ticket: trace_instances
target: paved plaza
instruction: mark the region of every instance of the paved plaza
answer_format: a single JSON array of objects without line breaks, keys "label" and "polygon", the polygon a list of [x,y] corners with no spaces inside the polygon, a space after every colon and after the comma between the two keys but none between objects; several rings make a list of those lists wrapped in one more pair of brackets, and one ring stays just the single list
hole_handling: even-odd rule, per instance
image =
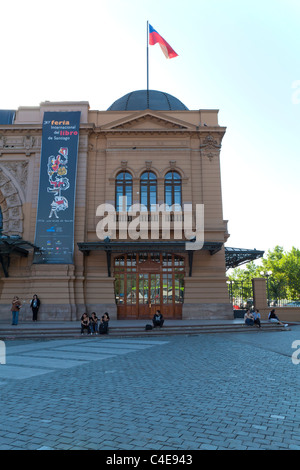
[{"label": "paved plaza", "polygon": [[196,450],[249,449],[300,450],[300,364],[293,363],[292,356],[296,354],[295,341],[300,341],[300,326],[296,325],[289,331],[209,334],[132,338],[88,337],[42,341],[22,340],[5,342],[6,352],[6,364],[0,364],[0,450],[18,449],[23,450],[73,449],[118,450]]}]

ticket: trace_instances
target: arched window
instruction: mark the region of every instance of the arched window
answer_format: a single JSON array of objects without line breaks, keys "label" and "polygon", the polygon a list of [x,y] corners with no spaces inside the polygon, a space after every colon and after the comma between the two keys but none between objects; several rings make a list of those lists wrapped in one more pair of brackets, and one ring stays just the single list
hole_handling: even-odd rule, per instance
[{"label": "arched window", "polygon": [[176,210],[181,210],[182,198],[182,189],[181,191],[182,182],[181,177],[179,173],[175,171],[169,171],[165,176],[165,203],[169,206],[175,205]]},{"label": "arched window", "polygon": [[157,204],[157,179],[154,173],[150,171],[146,171],[141,175],[140,184],[140,198],[141,204],[145,206],[148,212],[155,209],[155,205]]},{"label": "arched window", "polygon": [[[116,211],[118,212],[126,209],[128,212],[128,210],[132,204],[132,193],[133,185],[132,176],[129,172],[123,171],[118,174],[116,178]],[[126,206],[126,208],[121,206],[122,199],[119,199],[123,197],[127,197]]]}]

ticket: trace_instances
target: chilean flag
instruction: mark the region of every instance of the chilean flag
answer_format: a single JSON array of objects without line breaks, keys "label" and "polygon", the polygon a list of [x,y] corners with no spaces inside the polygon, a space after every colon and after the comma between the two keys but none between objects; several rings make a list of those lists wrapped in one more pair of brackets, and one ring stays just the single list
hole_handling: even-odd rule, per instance
[{"label": "chilean flag", "polygon": [[158,42],[163,52],[167,59],[176,57],[178,55],[172,48],[158,32],[149,24],[149,45],[154,45]]}]

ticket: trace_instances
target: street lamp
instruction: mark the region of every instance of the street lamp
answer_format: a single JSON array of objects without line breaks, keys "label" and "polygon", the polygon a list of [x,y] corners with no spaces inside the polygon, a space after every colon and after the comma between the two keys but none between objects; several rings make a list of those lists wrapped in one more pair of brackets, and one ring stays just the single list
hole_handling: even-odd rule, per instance
[{"label": "street lamp", "polygon": [[265,277],[266,277],[267,281],[267,300],[268,306],[270,305],[269,296],[269,278],[272,274],[272,273],[271,269],[270,271],[265,271],[267,272],[261,271],[260,274]]}]

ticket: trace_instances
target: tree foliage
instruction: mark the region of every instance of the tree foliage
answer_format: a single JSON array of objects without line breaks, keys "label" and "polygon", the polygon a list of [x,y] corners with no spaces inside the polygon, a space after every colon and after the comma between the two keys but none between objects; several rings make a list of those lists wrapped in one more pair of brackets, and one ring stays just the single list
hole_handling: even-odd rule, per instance
[{"label": "tree foliage", "polygon": [[300,299],[300,250],[294,247],[289,252],[285,252],[282,246],[276,246],[273,250],[269,250],[265,256],[260,260],[260,264],[255,264],[253,261],[246,264],[244,268],[234,268],[228,277],[232,291],[232,297],[246,299],[252,296],[252,279],[258,277],[262,277],[261,272],[267,273],[272,271],[272,274],[264,277],[268,277],[269,291],[269,298],[277,301],[283,299],[297,300]]}]

